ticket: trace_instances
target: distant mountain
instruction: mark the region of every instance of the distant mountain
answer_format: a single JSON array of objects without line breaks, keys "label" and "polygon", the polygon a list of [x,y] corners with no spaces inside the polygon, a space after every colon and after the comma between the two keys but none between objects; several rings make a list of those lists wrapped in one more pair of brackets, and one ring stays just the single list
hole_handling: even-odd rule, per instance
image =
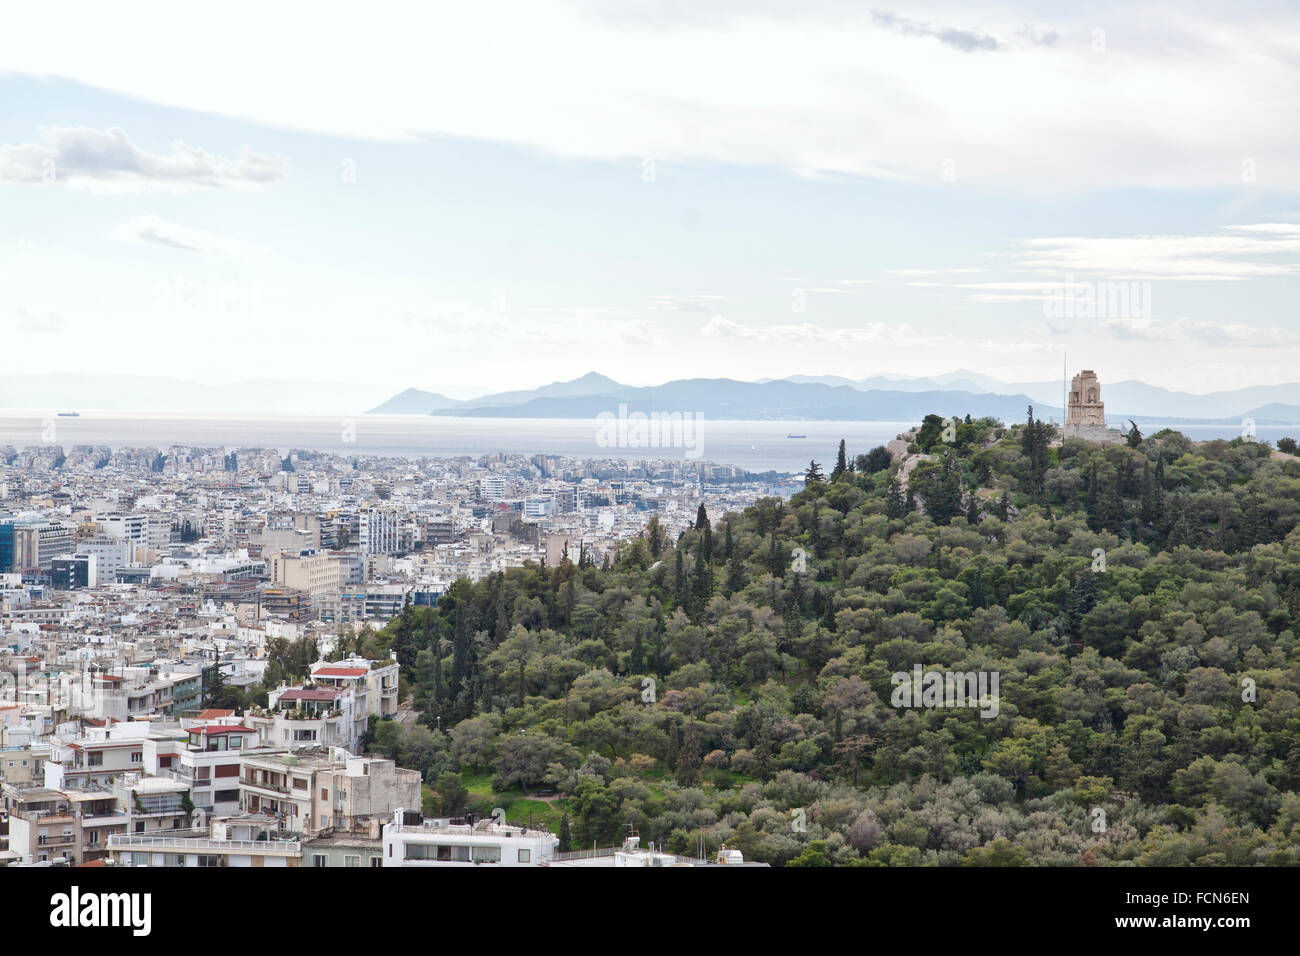
[{"label": "distant mountain", "polygon": [[[862,391],[851,387],[777,380],[762,383],[720,379],[687,379],[652,387],[620,387],[607,394],[565,397],[538,397],[517,405],[459,406],[445,413],[456,416],[515,418],[593,418],[605,412],[618,415],[620,405],[626,405],[628,412],[676,412],[702,415],[710,419],[846,420],[910,421],[939,410],[955,415],[992,416],[1008,420],[1020,420],[1030,402],[1027,397],[940,391],[912,392],[881,390]],[[1043,408],[1042,415],[1053,414],[1053,409]]]},{"label": "distant mountain", "polygon": [[413,388],[409,388],[368,411],[364,414],[430,414],[434,411],[446,409],[458,404],[456,401],[440,394]]},{"label": "distant mountain", "polygon": [[1004,393],[1006,390],[998,379],[966,369],[958,369],[953,372],[932,377],[938,384],[945,388],[954,388],[963,387],[968,383],[976,386],[978,391],[982,391]]},{"label": "distant mountain", "polygon": [[594,372],[590,372],[579,378],[566,382],[556,382],[536,389],[495,393],[458,403],[460,407],[466,408],[520,405],[535,399],[546,398],[562,398],[609,394],[625,387],[621,384],[607,377]]},{"label": "distant mountain", "polygon": [[[1240,418],[1248,418],[1253,420],[1256,425],[1291,425],[1300,424],[1300,405],[1290,405],[1277,403],[1270,404],[1246,411]],[[1235,424],[1239,419],[1235,417],[1229,420]]]},{"label": "distant mountain", "polygon": [[[461,402],[411,388],[372,411],[396,414],[438,414],[484,417],[590,417],[627,403],[629,410],[697,412],[711,418],[744,419],[823,419],[905,421],[933,412],[995,416],[1007,421],[1020,421],[1031,403],[1039,417],[1061,419],[1062,382],[1056,381],[1008,383],[965,369],[929,378],[869,376],[857,381],[840,376],[799,375],[753,382],[708,378],[679,380],[652,387],[631,387],[593,372],[574,380],[531,389],[497,393]],[[1252,417],[1258,425],[1300,424],[1300,383],[1259,386],[1200,395],[1173,391],[1133,380],[1110,383],[1102,381],[1102,395],[1109,420],[1119,425],[1130,417],[1144,424],[1224,424]]]}]

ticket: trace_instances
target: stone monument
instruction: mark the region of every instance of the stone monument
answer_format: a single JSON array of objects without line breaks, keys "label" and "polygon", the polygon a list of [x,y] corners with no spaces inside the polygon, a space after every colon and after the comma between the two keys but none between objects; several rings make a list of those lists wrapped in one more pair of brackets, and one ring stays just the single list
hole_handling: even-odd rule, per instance
[{"label": "stone monument", "polygon": [[1062,434],[1067,438],[1081,438],[1089,441],[1106,442],[1118,440],[1122,437],[1120,431],[1106,428],[1104,405],[1101,399],[1100,383],[1094,370],[1083,370],[1074,376],[1069,391],[1067,415]]}]

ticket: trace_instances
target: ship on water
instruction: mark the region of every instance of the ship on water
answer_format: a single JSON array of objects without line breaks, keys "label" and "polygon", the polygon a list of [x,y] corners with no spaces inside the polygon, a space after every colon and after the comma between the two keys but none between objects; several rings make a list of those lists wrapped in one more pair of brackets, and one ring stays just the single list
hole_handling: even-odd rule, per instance
[{"label": "ship on water", "polygon": [[61,412],[57,413],[58,417],[79,417],[80,413],[76,411],[72,411],[70,412]]}]

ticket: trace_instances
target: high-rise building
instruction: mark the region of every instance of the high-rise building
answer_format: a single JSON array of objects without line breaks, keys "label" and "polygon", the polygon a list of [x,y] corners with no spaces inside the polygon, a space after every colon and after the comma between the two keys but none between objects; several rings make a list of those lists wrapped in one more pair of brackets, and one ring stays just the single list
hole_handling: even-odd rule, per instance
[{"label": "high-rise building", "polygon": [[359,528],[358,543],[360,551],[364,554],[381,553],[385,554],[398,552],[402,549],[400,521],[394,512],[378,509],[364,509],[359,514]]}]

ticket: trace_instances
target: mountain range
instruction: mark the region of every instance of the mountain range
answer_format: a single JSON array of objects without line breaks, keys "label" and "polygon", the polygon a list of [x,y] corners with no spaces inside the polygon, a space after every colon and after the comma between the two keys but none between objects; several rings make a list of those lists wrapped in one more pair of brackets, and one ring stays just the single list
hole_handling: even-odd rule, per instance
[{"label": "mountain range", "polygon": [[[962,368],[948,374],[925,378],[871,376],[856,380],[838,376],[797,376],[748,382],[722,378],[674,380],[652,387],[626,386],[597,373],[532,389],[496,393],[461,402],[435,392],[410,388],[369,410],[368,414],[411,414],[506,418],[590,418],[626,405],[629,411],[690,412],[717,419],[744,419],[913,421],[931,412],[947,412],[1020,420],[1031,403],[1040,417],[1062,418],[1062,382],[1006,382]],[[1300,424],[1300,383],[1260,386],[1203,394],[1179,392],[1133,380],[1102,384],[1102,396],[1111,422],[1183,424],[1237,424],[1248,417],[1260,425]]]}]

